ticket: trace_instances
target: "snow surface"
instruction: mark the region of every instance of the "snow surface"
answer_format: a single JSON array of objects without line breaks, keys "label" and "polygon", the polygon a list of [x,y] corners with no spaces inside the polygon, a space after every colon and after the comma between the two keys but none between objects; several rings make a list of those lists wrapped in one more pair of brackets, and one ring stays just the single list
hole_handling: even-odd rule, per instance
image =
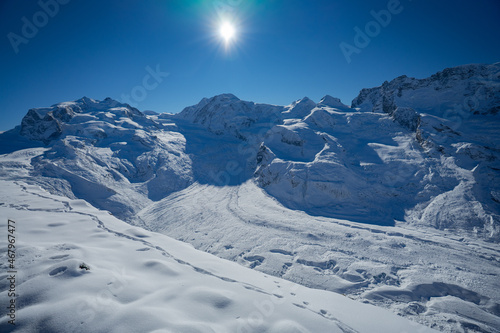
[{"label": "snow surface", "polygon": [[[0,319],[0,331],[5,332],[158,332],[268,332],[272,333],[343,332],[429,332],[433,330],[409,321],[380,308],[356,302],[336,293],[312,289],[255,271],[197,250],[186,244],[157,233],[153,233],[125,223],[79,199],[74,200],[49,194],[38,187],[16,182],[0,180],[0,211],[2,216],[15,221],[16,253],[16,310],[15,325],[9,324],[5,309],[9,285],[5,272],[7,237],[1,237],[2,256],[1,297],[3,310]],[[1,230],[8,230],[5,218],[0,224]],[[84,263],[90,270],[79,268]]]},{"label": "snow surface", "polygon": [[317,104],[306,97],[287,106],[268,105],[242,101],[230,93],[205,99],[176,115],[147,113],[109,99],[98,101],[87,98],[29,111],[19,126],[0,135],[0,179],[39,186],[51,193],[72,200],[82,200],[133,225],[160,232],[192,244],[197,248],[263,272],[308,286],[343,293],[350,297],[391,309],[395,313],[447,332],[497,332],[500,326],[499,244],[500,240],[500,78],[500,64],[463,66],[443,71],[423,80],[401,77],[373,89],[363,89],[350,108],[334,97],[326,96]]}]

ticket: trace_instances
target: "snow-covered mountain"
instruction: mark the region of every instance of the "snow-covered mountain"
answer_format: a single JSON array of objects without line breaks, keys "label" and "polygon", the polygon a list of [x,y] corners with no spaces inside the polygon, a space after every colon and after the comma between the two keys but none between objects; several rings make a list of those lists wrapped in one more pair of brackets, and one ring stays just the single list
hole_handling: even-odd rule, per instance
[{"label": "snow-covered mountain", "polygon": [[476,231],[482,228],[487,229],[492,240],[498,241],[500,191],[499,165],[500,139],[499,133],[500,89],[500,63],[489,65],[468,65],[446,69],[426,79],[416,79],[402,76],[375,88],[362,90],[357,98],[353,100],[352,106],[367,111],[388,113],[400,124],[415,133],[419,144],[431,159],[440,159],[447,179],[450,172],[455,174],[453,187],[446,191],[442,188],[431,196],[431,200],[425,203],[418,203],[419,208],[410,210],[407,220],[442,228],[461,228]]},{"label": "snow-covered mountain", "polygon": [[[193,244],[197,248],[261,271],[312,287],[335,291],[390,308],[395,312],[440,329],[451,331],[472,329],[488,331],[500,326],[500,292],[498,287],[500,227],[500,64],[470,65],[449,69],[422,80],[402,76],[373,89],[363,89],[350,108],[335,97],[326,96],[318,104],[306,97],[287,106],[266,105],[243,101],[230,93],[205,99],[177,114],[142,113],[137,109],[110,99],[97,101],[87,98],[29,111],[19,127],[0,135],[0,151],[5,157],[0,163],[1,179],[37,185],[54,194],[74,200],[81,199],[132,224],[163,233]],[[25,152],[26,164],[11,158]]]},{"label": "snow-covered mountain", "polygon": [[462,113],[455,116],[469,117],[473,114],[490,114],[494,115],[500,112],[500,97],[498,93],[500,86],[500,62],[489,65],[465,65],[446,69],[433,75],[429,78],[421,79],[410,78],[404,75],[389,82],[385,82],[379,87],[361,90],[360,94],[352,102],[352,107],[356,108],[367,109],[374,112],[384,112],[392,114],[399,107],[410,107],[422,113],[428,113],[443,118],[450,118],[453,112]]}]

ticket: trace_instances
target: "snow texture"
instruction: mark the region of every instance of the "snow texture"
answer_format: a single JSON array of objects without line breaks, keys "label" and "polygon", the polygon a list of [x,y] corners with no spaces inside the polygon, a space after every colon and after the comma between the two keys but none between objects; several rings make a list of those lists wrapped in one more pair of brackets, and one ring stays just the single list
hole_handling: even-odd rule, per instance
[{"label": "snow texture", "polygon": [[[16,261],[15,289],[17,293],[14,326],[8,322],[11,318],[2,313],[0,317],[0,331],[5,332],[214,332],[220,333],[249,332],[288,333],[293,332],[397,332],[432,332],[432,330],[411,322],[380,308],[356,302],[344,296],[331,292],[311,289],[243,267],[239,265],[196,250],[189,245],[160,234],[129,225],[79,199],[74,200],[49,194],[36,186],[1,180],[0,211],[2,215],[15,221]],[[2,273],[0,293],[4,310],[10,286],[7,274]],[[7,220],[0,221],[0,227],[7,231]],[[1,238],[1,247],[7,248],[6,236]],[[2,251],[2,265],[7,262],[6,251]]]}]

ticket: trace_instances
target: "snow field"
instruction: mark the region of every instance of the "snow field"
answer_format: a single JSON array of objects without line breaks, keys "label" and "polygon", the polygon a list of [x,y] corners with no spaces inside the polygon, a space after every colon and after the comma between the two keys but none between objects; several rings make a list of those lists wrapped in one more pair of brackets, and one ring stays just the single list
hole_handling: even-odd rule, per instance
[{"label": "snow field", "polygon": [[[355,302],[343,296],[330,292],[311,289],[255,271],[196,250],[189,245],[127,224],[102,211],[95,209],[82,200],[71,200],[49,194],[38,187],[1,180],[0,184],[4,190],[0,195],[0,215],[16,221],[17,256],[16,265],[17,271],[16,326],[10,325],[4,312],[0,318],[2,332],[268,332],[281,333],[298,332],[427,332],[432,330],[408,321],[379,308]],[[2,238],[2,266],[6,261],[6,241]],[[2,299],[7,300],[4,283],[1,289]],[[1,221],[0,227],[6,231],[6,221]],[[84,262],[90,270],[79,268]]]},{"label": "snow field", "polygon": [[[286,208],[250,181],[240,186],[230,187],[218,187],[196,184],[141,211],[138,216],[143,221],[146,228],[167,234],[177,239],[193,244],[196,248],[239,263],[244,266],[314,288],[331,290],[365,302],[379,305],[445,332],[460,331],[462,326],[475,325],[486,330],[500,326],[498,306],[499,291],[497,278],[500,274],[499,251],[497,247],[480,241],[451,234],[410,227],[402,222],[393,227],[369,225],[343,220],[312,216]],[[454,310],[456,299],[474,310],[465,318]],[[436,311],[436,303],[441,304],[442,312]]]}]

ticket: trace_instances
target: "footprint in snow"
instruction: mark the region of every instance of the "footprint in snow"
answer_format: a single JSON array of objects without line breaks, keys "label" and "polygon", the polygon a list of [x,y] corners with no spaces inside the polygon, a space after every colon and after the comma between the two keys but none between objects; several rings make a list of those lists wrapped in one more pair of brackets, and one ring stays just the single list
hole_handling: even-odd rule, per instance
[{"label": "footprint in snow", "polygon": [[64,274],[64,273],[67,269],[67,267],[65,266],[61,266],[52,270],[49,274],[49,275],[54,277],[57,276]]},{"label": "footprint in snow", "polygon": [[66,223],[51,223],[46,226],[50,227],[57,227],[66,225]]},{"label": "footprint in snow", "polygon": [[167,264],[157,260],[150,260],[145,262],[144,262],[143,266],[146,268],[153,270],[153,271],[162,275],[172,276],[172,277],[180,275],[178,274],[180,273],[167,265]]},{"label": "footprint in snow", "polygon": [[56,255],[49,258],[50,259],[54,260],[63,259],[69,256],[68,254],[64,254],[60,255]]},{"label": "footprint in snow", "polygon": [[82,261],[74,259],[70,259],[62,261],[58,264],[53,266],[50,270],[48,274],[52,277],[56,277],[67,278],[82,276],[84,274],[90,273],[90,270],[86,269],[82,269],[81,265],[85,265],[85,267],[89,267],[85,264],[82,264]]}]

